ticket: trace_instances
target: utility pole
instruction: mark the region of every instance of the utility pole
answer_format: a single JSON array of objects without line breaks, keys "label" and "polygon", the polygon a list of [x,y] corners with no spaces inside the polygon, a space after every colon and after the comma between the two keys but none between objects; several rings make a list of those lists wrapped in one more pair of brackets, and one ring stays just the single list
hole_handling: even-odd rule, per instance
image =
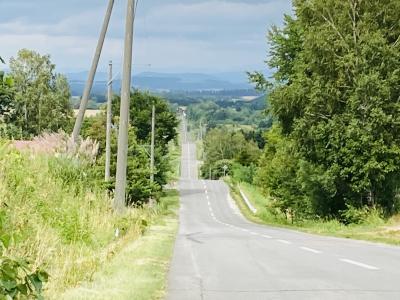
[{"label": "utility pole", "polygon": [[154,162],[155,144],[155,106],[153,103],[152,110],[152,116],[151,135],[151,158],[150,167],[151,173],[150,180],[152,184],[154,181]]},{"label": "utility pole", "polygon": [[118,141],[117,169],[116,178],[114,207],[117,212],[123,212],[125,205],[126,187],[128,140],[129,118],[130,101],[131,81],[132,62],[133,44],[133,30],[135,10],[135,0],[128,0],[126,21],[124,54],[121,96],[120,115],[120,119]]},{"label": "utility pole", "polygon": [[112,98],[113,94],[112,87],[113,82],[112,67],[112,61],[110,61],[109,64],[109,71],[108,92],[107,106],[106,135],[106,152],[105,173],[105,181],[108,182],[110,181],[110,175],[111,153],[111,135],[112,113]]},{"label": "utility pole", "polygon": [[114,0],[109,0],[109,2],[106,13],[102,28],[95,53],[89,73],[81,101],[79,111],[75,123],[72,136],[74,142],[77,143],[82,125],[90,94],[93,84],[95,75],[98,65],[102,50],[109,23],[111,17],[112,11],[114,4]]}]

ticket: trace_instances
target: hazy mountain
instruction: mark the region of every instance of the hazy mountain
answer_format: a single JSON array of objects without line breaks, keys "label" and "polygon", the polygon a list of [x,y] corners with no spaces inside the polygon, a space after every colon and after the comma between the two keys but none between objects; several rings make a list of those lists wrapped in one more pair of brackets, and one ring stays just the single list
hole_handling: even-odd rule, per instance
[{"label": "hazy mountain", "polygon": [[[228,90],[247,89],[252,87],[249,83],[245,73],[234,72],[213,74],[191,73],[170,73],[144,72],[133,76],[132,81],[132,85],[137,88],[158,91],[162,90],[173,91],[190,91],[213,90]],[[70,73],[66,74],[71,86],[72,95],[81,95],[88,75],[87,71],[86,72]],[[104,72],[100,72],[96,75],[93,90],[93,94],[105,94],[108,75]],[[114,82],[114,88],[117,93],[120,89],[121,83],[118,75]]]}]

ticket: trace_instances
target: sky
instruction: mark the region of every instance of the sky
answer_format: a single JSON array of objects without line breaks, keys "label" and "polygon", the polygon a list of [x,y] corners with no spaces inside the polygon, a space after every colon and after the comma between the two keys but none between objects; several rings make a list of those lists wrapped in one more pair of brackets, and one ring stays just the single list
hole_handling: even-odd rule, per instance
[{"label": "sky", "polygon": [[[291,0],[139,0],[135,24],[134,55],[134,71],[139,72],[194,72],[211,73],[262,70],[266,68],[264,61],[267,57],[267,47],[266,34],[271,25],[282,25],[283,14],[291,14]],[[23,48],[35,50],[43,54],[50,54],[59,72],[76,72],[88,70],[93,56],[108,0],[0,0],[0,55],[7,60]],[[109,60],[113,60],[116,69],[120,69],[123,55],[123,44],[125,13],[127,0],[115,0],[114,10],[102,55],[99,70],[105,71]]]}]

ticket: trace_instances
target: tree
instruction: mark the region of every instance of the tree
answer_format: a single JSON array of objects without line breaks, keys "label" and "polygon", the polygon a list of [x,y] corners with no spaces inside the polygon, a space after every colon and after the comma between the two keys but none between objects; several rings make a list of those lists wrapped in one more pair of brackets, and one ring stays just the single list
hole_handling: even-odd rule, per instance
[{"label": "tree", "polygon": [[[135,129],[131,127],[129,130],[128,147],[127,176],[127,184],[126,195],[127,205],[140,205],[147,202],[150,198],[151,195],[157,194],[161,189],[161,185],[157,184],[151,184],[150,180],[150,168],[148,155],[144,147],[137,142],[136,137]],[[112,176],[110,182],[106,183],[109,190],[113,191],[115,188],[115,179],[117,160],[117,134],[114,130],[112,134],[111,145],[111,157],[110,172]],[[104,179],[105,153],[103,152],[97,164],[98,176],[99,180],[103,181]],[[105,127],[101,129],[104,131]]]},{"label": "tree", "polygon": [[13,82],[11,77],[7,77],[3,72],[0,72],[0,136],[9,134],[16,129],[12,127],[12,124],[15,120],[15,106],[14,99],[15,95],[13,87]]},{"label": "tree", "polygon": [[[127,194],[128,204],[138,204],[143,203],[149,200],[150,196],[160,191],[162,186],[167,183],[167,173],[170,169],[168,157],[168,143],[176,139],[178,122],[176,115],[170,109],[168,102],[162,98],[138,91],[131,92],[130,111],[130,122],[128,156],[127,185]],[[82,133],[83,137],[90,137],[97,140],[100,146],[99,149],[100,159],[98,160],[99,170],[99,179],[103,180],[104,175],[106,127],[106,116],[104,111],[95,117],[85,119],[82,128]],[[156,125],[155,178],[155,184],[150,184],[150,156],[151,113],[153,103],[155,104],[156,112]],[[116,168],[116,152],[117,142],[116,131],[114,130],[112,134],[112,141],[111,174],[115,174]],[[117,124],[120,101],[120,97],[116,95],[113,100],[113,124]],[[110,189],[114,190],[115,178],[112,178]]]},{"label": "tree", "polygon": [[[155,104],[156,128],[155,138],[156,142],[156,147],[160,148],[162,153],[166,153],[167,149],[166,145],[177,137],[177,132],[176,130],[179,123],[175,113],[171,111],[170,107],[167,101],[160,97],[152,95],[147,92],[142,92],[135,90],[131,93],[130,110],[130,123],[132,127],[136,128],[136,135],[138,142],[150,145],[151,131],[151,125],[152,105]],[[113,115],[116,115],[120,107],[120,97],[116,95],[113,104]]]},{"label": "tree", "polygon": [[16,116],[15,125],[21,129],[23,137],[30,137],[38,135],[44,131],[57,131],[61,129],[65,129],[70,125],[70,121],[72,117],[72,109],[70,103],[70,92],[67,80],[64,76],[55,74],[55,66],[52,64],[48,55],[42,56],[36,52],[24,49],[19,52],[17,58],[12,58],[10,62],[11,75],[14,81]]},{"label": "tree", "polygon": [[260,151],[254,141],[247,141],[241,131],[236,131],[230,130],[224,126],[209,130],[204,140],[204,144],[205,160],[203,165],[201,168],[202,176],[207,178],[209,178],[210,167],[214,178],[222,177],[224,173],[222,167],[226,164],[231,171],[233,162],[236,162],[243,166],[249,166],[253,164],[256,164],[259,157]]},{"label": "tree", "polygon": [[[291,141],[298,160],[291,176],[301,185],[301,192],[313,203],[314,212],[321,215],[337,214],[347,206],[382,205],[388,212],[392,210],[400,176],[400,71],[400,46],[399,1],[362,1],[313,0],[309,1],[294,1],[296,18],[286,17],[284,29],[273,28],[270,33],[271,51],[270,67],[276,68],[274,85],[270,96],[271,112],[277,118],[282,129],[282,138]],[[264,84],[263,78],[253,77],[260,85]],[[269,163],[265,159],[264,168]],[[295,193],[288,190],[289,195]]]}]

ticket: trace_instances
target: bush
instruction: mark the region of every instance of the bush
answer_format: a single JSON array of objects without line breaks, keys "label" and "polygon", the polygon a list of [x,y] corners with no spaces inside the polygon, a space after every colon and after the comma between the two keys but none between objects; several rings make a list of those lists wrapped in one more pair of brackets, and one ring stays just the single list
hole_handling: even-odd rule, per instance
[{"label": "bush", "polygon": [[236,163],[234,163],[232,167],[232,173],[233,179],[239,182],[245,182],[251,184],[253,183],[257,168],[254,164],[252,164],[248,166],[244,166],[240,164]]},{"label": "bush", "polygon": [[383,216],[383,210],[375,207],[370,207],[366,206],[359,208],[354,207],[348,204],[346,210],[341,211],[341,215],[342,221],[346,224],[358,224],[375,225],[379,225],[384,223]]}]

